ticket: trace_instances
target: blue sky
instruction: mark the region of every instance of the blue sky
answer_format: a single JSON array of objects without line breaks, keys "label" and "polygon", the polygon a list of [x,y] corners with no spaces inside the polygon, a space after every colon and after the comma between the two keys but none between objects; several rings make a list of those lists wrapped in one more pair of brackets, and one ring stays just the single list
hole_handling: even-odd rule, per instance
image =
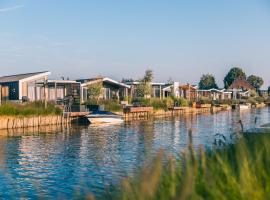
[{"label": "blue sky", "polygon": [[211,73],[215,75],[219,85],[223,86],[222,81],[230,67],[239,66],[243,68],[247,74],[256,74],[262,76],[266,81],[265,87],[270,85],[270,79],[268,75],[270,71],[270,2],[266,0],[177,0],[162,1],[154,0],[61,0],[48,0],[44,1],[32,0],[0,0],[0,75],[4,75],[44,70],[50,70],[53,74],[53,78],[68,77],[72,79],[93,77],[97,75],[109,76],[120,80],[123,78],[140,78],[146,69],[150,68],[155,71],[155,81],[165,81],[171,78],[182,83],[198,83],[200,76],[204,73]]}]

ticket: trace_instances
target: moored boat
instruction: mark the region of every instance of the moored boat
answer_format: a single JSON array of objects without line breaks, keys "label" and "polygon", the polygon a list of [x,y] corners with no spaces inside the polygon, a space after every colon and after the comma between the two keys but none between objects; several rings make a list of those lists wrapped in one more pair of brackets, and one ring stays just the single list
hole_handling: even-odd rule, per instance
[{"label": "moored boat", "polygon": [[250,109],[250,106],[245,104],[240,104],[239,107],[240,110],[246,110]]},{"label": "moored boat", "polygon": [[115,114],[111,112],[105,111],[95,111],[86,116],[90,123],[93,124],[116,124],[123,123],[124,121],[122,116]]}]

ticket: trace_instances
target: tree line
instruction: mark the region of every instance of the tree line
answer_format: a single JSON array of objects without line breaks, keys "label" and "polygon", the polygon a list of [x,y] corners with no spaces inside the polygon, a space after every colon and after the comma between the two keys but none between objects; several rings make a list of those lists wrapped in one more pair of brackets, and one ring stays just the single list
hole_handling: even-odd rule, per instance
[{"label": "tree line", "polygon": [[[236,67],[232,68],[231,68],[227,75],[225,77],[223,81],[225,90],[226,89],[228,89],[233,82],[237,79],[243,79],[248,81],[250,85],[252,85],[257,91],[261,88],[264,83],[264,82],[263,78],[260,77],[255,75],[251,75],[247,77],[245,71],[244,73],[243,69]],[[215,79],[214,75],[210,74],[203,74],[201,78],[199,84],[199,88],[201,89],[205,89],[205,90],[214,88],[218,90],[218,86]]]}]

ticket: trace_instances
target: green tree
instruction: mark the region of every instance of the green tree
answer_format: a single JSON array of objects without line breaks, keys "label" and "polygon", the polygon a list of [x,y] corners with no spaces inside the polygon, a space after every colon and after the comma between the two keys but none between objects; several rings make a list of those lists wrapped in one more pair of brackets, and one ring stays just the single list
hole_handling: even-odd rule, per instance
[{"label": "green tree", "polygon": [[138,86],[137,87],[137,96],[140,97],[144,97],[149,98],[151,96],[152,92],[152,87],[151,83],[153,80],[153,71],[151,70],[146,70],[145,73],[144,77],[138,82],[140,82]]},{"label": "green tree", "polygon": [[264,83],[264,81],[261,77],[253,75],[250,75],[247,79],[248,82],[258,91]]},{"label": "green tree", "polygon": [[202,76],[199,83],[199,88],[202,89],[206,89],[206,90],[208,89],[215,88],[217,89],[218,87],[216,83],[215,77],[211,74],[206,74]]},{"label": "green tree", "polygon": [[98,82],[97,82],[89,85],[87,91],[88,98],[90,101],[94,101],[94,103],[98,103],[98,100],[102,92],[102,81]]},{"label": "green tree", "polygon": [[241,78],[246,79],[246,75],[244,71],[240,68],[235,67],[231,69],[224,79],[224,87],[227,89],[236,79]]},{"label": "green tree", "polygon": [[144,82],[148,82],[148,83],[153,81],[154,75],[153,76],[153,71],[151,70],[146,70],[145,73],[143,80]]}]

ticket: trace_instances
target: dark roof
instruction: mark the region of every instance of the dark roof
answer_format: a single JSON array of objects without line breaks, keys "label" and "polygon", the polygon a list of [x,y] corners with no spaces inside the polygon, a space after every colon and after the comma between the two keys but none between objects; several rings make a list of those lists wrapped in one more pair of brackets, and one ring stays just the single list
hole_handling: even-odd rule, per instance
[{"label": "dark roof", "polygon": [[229,89],[240,89],[249,90],[253,90],[255,89],[247,80],[240,78],[238,79],[237,79],[230,85]]},{"label": "dark roof", "polygon": [[0,83],[10,82],[14,82],[27,78],[37,75],[45,73],[48,73],[48,71],[44,71],[42,72],[28,73],[22,74],[12,75],[0,77]]}]

